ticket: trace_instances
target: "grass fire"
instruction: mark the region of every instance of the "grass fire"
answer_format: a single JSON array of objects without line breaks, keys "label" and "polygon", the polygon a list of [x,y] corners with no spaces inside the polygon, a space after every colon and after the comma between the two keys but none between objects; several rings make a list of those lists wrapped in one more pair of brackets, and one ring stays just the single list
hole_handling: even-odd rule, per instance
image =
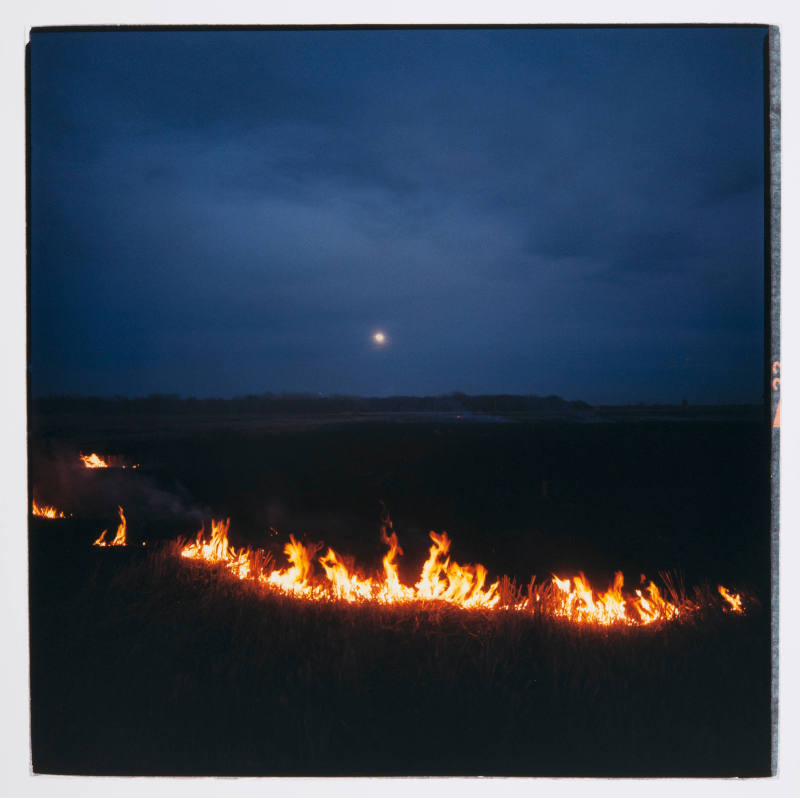
[{"label": "grass fire", "polygon": [[126,530],[127,524],[123,509],[120,505],[118,509],[120,520],[115,536],[111,542],[106,542],[105,537],[108,531],[104,529],[98,538],[94,541],[93,545],[102,547],[107,546],[126,546]]},{"label": "grass fire", "polygon": [[231,776],[765,777],[777,771],[777,598],[780,381],[780,51],[778,29],[768,25],[325,25],[123,28],[49,25],[25,35],[27,177],[25,366],[9,370],[24,379],[27,457],[5,457],[26,470],[28,514],[30,761],[36,775]]},{"label": "grass fire", "polygon": [[95,453],[87,454],[79,453],[79,458],[84,468],[91,469],[99,469],[118,468],[125,469],[129,467],[133,469],[139,468],[139,464],[128,465],[127,463],[121,461],[119,457],[102,456]]},{"label": "grass fire", "polygon": [[103,468],[108,468],[109,466],[105,459],[94,453],[87,455],[81,453],[79,457],[85,467],[90,469]]},{"label": "grass fire", "polygon": [[[202,527],[194,541],[183,546],[180,553],[185,558],[223,564],[240,580],[252,580],[263,587],[274,588],[301,599],[389,604],[444,602],[463,609],[503,610],[536,614],[583,624],[643,626],[657,622],[671,621],[696,612],[712,602],[698,590],[694,592],[699,600],[693,601],[665,574],[670,600],[666,599],[652,580],[643,588],[625,594],[623,572],[616,572],[611,586],[604,592],[596,592],[582,573],[571,578],[560,578],[555,574],[538,585],[534,574],[524,591],[507,577],[485,586],[487,570],[483,565],[460,565],[449,556],[451,542],[446,533],[430,532],[431,546],[416,583],[412,586],[401,584],[395,560],[402,550],[387,514],[381,527],[381,539],[390,548],[383,558],[383,573],[373,578],[347,567],[347,559],[329,547],[322,557],[315,556],[322,547],[319,543],[301,543],[291,535],[283,550],[291,566],[284,569],[269,569],[272,557],[262,550],[236,549],[229,545],[228,534],[230,520],[211,520],[211,536],[206,538]],[[718,585],[724,611],[743,613],[742,597]],[[323,568],[324,580],[314,579],[313,572],[315,561]]]},{"label": "grass fire", "polygon": [[38,517],[54,519],[57,518],[66,518],[65,513],[50,505],[38,504],[35,499],[32,502],[32,514]]},{"label": "grass fire", "polygon": [[[46,416],[50,437],[33,437],[30,495],[38,502],[30,518],[31,739],[34,770],[43,773],[117,775],[345,776],[349,775],[720,776],[763,775],[770,770],[770,616],[768,570],[757,528],[766,497],[759,489],[758,427],[745,421],[478,424],[433,420],[331,423],[319,418],[269,426],[201,413],[134,420],[71,412]],[[97,452],[108,468],[87,469],[77,452]],[[142,469],[121,469],[118,463],[142,463]]]}]

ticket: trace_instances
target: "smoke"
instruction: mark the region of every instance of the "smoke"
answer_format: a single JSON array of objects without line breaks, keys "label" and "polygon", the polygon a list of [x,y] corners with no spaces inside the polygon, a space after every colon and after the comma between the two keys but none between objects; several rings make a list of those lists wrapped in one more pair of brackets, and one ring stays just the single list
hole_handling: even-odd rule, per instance
[{"label": "smoke", "polygon": [[174,521],[200,523],[209,515],[209,509],[195,502],[180,486],[170,484],[170,490],[158,484],[157,476],[141,468],[134,468],[118,459],[112,461],[113,467],[92,469],[86,468],[74,453],[61,452],[53,455],[33,457],[32,499],[52,505],[75,516],[90,518],[116,515],[116,506],[123,506],[127,514],[148,521]]}]

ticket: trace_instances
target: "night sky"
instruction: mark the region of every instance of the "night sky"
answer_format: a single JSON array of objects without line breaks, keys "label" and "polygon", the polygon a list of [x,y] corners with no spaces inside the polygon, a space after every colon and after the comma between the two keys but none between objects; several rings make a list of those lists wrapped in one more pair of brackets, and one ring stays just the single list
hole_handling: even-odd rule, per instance
[{"label": "night sky", "polygon": [[32,33],[30,49],[31,386],[34,394],[231,396],[267,392],[379,395],[465,393],[556,394],[593,403],[761,401],[763,380],[764,180],[763,44],[767,28],[105,32]]}]

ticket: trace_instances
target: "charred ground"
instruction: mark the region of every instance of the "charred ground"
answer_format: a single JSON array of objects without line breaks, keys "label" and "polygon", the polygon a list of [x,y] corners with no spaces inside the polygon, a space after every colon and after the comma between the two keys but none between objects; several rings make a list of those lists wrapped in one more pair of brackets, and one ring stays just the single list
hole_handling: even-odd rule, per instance
[{"label": "charred ground", "polygon": [[[34,492],[75,514],[70,520],[32,521],[30,545],[32,735],[35,770],[64,773],[287,774],[764,775],[770,771],[769,452],[766,425],[738,411],[686,418],[685,408],[646,414],[545,421],[506,414],[514,423],[471,423],[452,411],[413,422],[373,416],[342,424],[342,418],[181,412],[90,413],[62,406],[33,409],[31,420],[31,482]],[[425,557],[428,529],[449,531],[455,557],[528,582],[530,575],[582,571],[603,585],[618,568],[631,580],[663,570],[681,571],[687,584],[722,581],[750,592],[761,601],[749,616],[649,630],[583,630],[507,616],[307,605],[257,593],[215,571],[178,560],[166,542],[196,532],[198,516],[231,516],[231,542],[271,548],[277,556],[288,532],[324,540],[368,568],[380,565],[379,498],[391,510],[410,577]],[[91,550],[100,525],[113,525],[117,500],[128,492],[129,549]],[[142,465],[136,472],[72,472],[77,450],[121,454]],[[88,495],[109,496],[108,505],[76,506]],[[178,498],[173,506],[148,500],[149,491]]]}]

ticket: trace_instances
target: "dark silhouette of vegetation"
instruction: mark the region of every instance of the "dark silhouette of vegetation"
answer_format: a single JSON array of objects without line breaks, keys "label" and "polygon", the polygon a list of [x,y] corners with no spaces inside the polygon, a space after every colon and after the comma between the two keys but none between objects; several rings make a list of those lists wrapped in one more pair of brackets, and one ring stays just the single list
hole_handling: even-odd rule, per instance
[{"label": "dark silhouette of vegetation", "polygon": [[244,419],[251,418],[312,418],[319,422],[394,415],[426,417],[433,414],[448,415],[452,421],[490,419],[586,422],[591,421],[710,420],[745,420],[758,421],[765,417],[765,406],[758,404],[721,405],[647,404],[616,406],[592,406],[582,401],[568,401],[554,395],[545,397],[507,394],[475,395],[455,392],[437,396],[403,396],[373,397],[287,393],[251,395],[231,398],[183,398],[176,394],[155,394],[143,397],[52,396],[32,397],[30,406],[33,424],[39,416],[98,416],[127,419],[136,417]]},{"label": "dark silhouette of vegetation", "polygon": [[325,396],[305,393],[264,394],[230,398],[182,398],[176,394],[155,394],[144,397],[53,396],[34,398],[33,405],[38,412],[118,412],[122,413],[149,412],[179,412],[194,411],[214,413],[326,413],[443,412],[458,411],[492,413],[497,412],[536,412],[550,415],[584,413],[592,409],[585,402],[575,401],[569,402],[557,396],[485,395],[470,396],[462,393],[453,393],[437,396],[407,396],[369,397],[338,395]]}]

